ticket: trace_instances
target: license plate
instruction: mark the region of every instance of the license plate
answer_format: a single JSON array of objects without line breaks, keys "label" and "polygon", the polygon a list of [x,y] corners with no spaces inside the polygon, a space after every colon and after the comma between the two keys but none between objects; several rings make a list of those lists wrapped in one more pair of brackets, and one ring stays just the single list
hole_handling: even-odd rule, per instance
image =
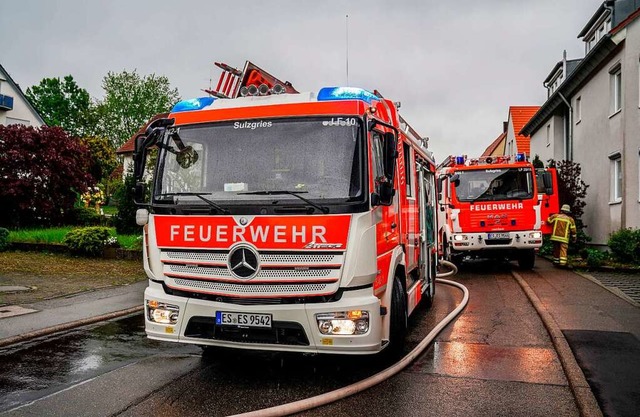
[{"label": "license plate", "polygon": [[488,233],[487,239],[491,240],[492,239],[508,239],[510,238],[510,234],[508,233]]},{"label": "license plate", "polygon": [[272,316],[269,314],[245,313],[226,312],[216,311],[216,324],[221,325],[264,328],[271,328],[272,324]]}]

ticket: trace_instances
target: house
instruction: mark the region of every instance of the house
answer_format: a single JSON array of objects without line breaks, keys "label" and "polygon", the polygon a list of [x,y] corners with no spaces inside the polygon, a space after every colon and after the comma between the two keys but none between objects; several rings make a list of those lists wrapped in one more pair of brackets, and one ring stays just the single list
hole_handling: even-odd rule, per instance
[{"label": "house", "polygon": [[539,106],[510,106],[509,109],[506,134],[504,155],[510,156],[514,156],[519,153],[524,153],[527,157],[531,157],[530,146],[530,140],[529,135],[523,134],[521,132],[522,127],[528,122],[535,113],[539,110]]},{"label": "house", "polygon": [[148,125],[152,122],[160,118],[166,118],[170,113],[163,113],[157,115],[153,117],[125,142],[121,147],[116,150],[116,154],[122,158],[123,170],[123,176],[126,176],[128,172],[133,166],[133,157],[135,149],[135,143],[137,138],[145,134]]},{"label": "house", "polygon": [[[541,160],[571,160],[582,166],[582,180],[588,185],[585,212],[582,218],[594,245],[606,245],[610,234],[622,228],[640,228],[640,0],[610,0],[603,2],[577,36],[584,42],[585,56],[582,60],[566,61],[566,55],[561,65],[557,64],[544,82],[549,92],[547,100],[519,133],[531,136],[531,153],[540,155]],[[559,83],[553,77],[561,66],[563,73]]]},{"label": "house", "polygon": [[5,125],[20,124],[28,126],[40,127],[46,123],[27,99],[19,86],[11,77],[0,63],[0,125]]},{"label": "house", "polygon": [[508,126],[507,122],[503,122],[503,131],[485,150],[481,155],[481,157],[488,157],[501,156],[505,155],[505,150],[507,131],[507,126]]}]

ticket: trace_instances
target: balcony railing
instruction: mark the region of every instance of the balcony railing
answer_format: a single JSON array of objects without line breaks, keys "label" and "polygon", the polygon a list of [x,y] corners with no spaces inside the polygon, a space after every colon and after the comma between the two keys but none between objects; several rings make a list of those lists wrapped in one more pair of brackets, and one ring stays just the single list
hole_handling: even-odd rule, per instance
[{"label": "balcony railing", "polygon": [[1,94],[0,95],[0,110],[12,110],[13,108],[13,101],[14,101],[13,97]]}]

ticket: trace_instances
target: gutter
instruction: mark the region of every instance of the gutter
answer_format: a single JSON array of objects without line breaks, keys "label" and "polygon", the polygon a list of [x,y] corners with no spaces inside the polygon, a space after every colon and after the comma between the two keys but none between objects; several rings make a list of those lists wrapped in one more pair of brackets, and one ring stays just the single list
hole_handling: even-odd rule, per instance
[{"label": "gutter", "polygon": [[567,106],[569,111],[569,115],[568,128],[566,128],[567,134],[567,142],[565,146],[565,159],[571,161],[573,160],[573,111],[572,107],[570,103],[559,90],[558,92],[559,96],[564,102]]}]

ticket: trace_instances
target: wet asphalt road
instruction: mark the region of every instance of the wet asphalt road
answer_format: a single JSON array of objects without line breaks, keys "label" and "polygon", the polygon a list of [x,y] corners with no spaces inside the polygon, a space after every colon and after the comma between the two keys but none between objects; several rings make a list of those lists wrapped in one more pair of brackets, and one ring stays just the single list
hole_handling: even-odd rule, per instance
[{"label": "wet asphalt road", "polygon": [[[305,356],[226,351],[203,357],[197,347],[152,342],[144,338],[141,315],[122,321],[71,334],[57,339],[3,354],[0,375],[0,410],[6,410],[21,404],[29,404],[5,414],[10,415],[32,415],[221,416],[277,405],[325,392],[356,381],[379,371],[385,364],[379,359],[364,357]],[[434,415],[577,416],[578,412],[555,352],[541,321],[504,264],[474,263],[466,266],[454,279],[469,287],[471,298],[466,311],[438,337],[436,343],[404,371],[384,383],[337,403],[303,413],[312,416],[425,416]],[[431,311],[420,310],[412,320],[407,342],[408,348],[415,346],[462,298],[458,289],[438,284],[435,306]]]}]

